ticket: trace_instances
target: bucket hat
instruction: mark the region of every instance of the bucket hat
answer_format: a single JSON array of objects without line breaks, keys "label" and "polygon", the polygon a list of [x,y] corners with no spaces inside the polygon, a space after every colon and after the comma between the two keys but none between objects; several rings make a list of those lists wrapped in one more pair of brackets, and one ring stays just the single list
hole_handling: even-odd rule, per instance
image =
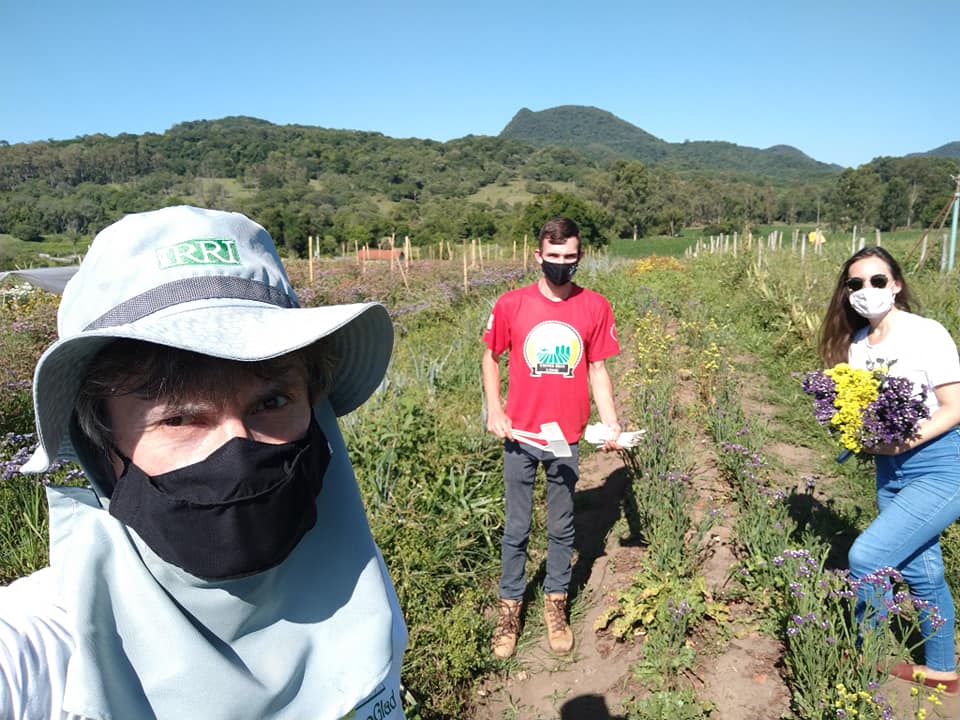
[{"label": "bucket hat", "polygon": [[77,395],[88,365],[96,353],[114,339],[134,339],[230,360],[256,361],[279,357],[328,337],[336,364],[328,399],[338,417],[360,406],[382,382],[392,351],[393,327],[385,308],[377,302],[301,308],[268,231],[242,214],[184,206],[128,215],[98,233],[78,271],[66,285],[58,312],[58,339],[41,356],[34,374],[33,397],[39,446],[21,472],[43,472],[58,459],[76,459],[70,427]]}]

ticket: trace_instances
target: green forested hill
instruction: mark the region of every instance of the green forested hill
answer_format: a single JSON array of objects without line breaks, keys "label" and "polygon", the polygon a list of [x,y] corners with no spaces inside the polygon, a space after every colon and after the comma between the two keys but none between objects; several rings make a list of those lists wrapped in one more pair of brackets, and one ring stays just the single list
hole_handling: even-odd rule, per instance
[{"label": "green forested hill", "polygon": [[602,160],[619,159],[633,159],[648,164],[655,164],[664,160],[668,153],[669,144],[608,112],[597,108],[571,105],[558,107],[538,112],[534,112],[526,108],[519,110],[498,137],[516,140],[538,146],[556,145],[570,147],[580,151],[587,156]]},{"label": "green forested hill", "polygon": [[561,106],[537,112],[522,108],[500,133],[500,137],[526,142],[537,146],[554,145],[569,147],[595,159],[625,158],[637,160],[652,165],[660,165],[679,171],[725,175],[765,177],[774,182],[814,180],[837,175],[842,168],[813,160],[797,149],[786,145],[778,145],[762,150],[719,141],[689,141],[682,143],[670,143],[658,138],[604,110],[586,106]]},{"label": "green forested hill", "polygon": [[693,226],[706,234],[738,231],[755,225],[812,223],[819,216],[824,227],[917,227],[935,216],[952,193],[958,161],[939,157],[880,158],[855,170],[827,171],[795,149],[782,146],[759,150],[718,142],[666,143],[601,110],[569,108],[557,113],[518,113],[513,130],[553,132],[526,139],[472,135],[446,142],[390,138],[380,133],[272,123],[247,116],[179,123],[163,133],[84,136],[64,141],[0,144],[0,269],[31,260],[38,253],[81,247],[98,230],[127,213],[184,203],[245,212],[266,227],[284,252],[304,255],[309,235],[319,239],[321,252],[380,242],[392,235],[423,246],[474,239],[509,242],[532,232],[550,215],[568,214],[581,221],[586,242],[599,245],[613,238],[671,234]]},{"label": "green forested hill", "polygon": [[916,155],[934,157],[942,157],[947,158],[960,159],[960,141],[949,143],[923,153],[910,154],[911,157]]}]

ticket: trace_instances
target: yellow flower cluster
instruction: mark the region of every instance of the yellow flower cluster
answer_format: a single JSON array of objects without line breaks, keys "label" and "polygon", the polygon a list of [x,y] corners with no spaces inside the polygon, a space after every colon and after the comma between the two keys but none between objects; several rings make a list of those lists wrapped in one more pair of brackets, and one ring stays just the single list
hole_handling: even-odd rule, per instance
[{"label": "yellow flower cluster", "polygon": [[651,255],[635,262],[631,269],[631,274],[637,275],[656,270],[665,270],[680,271],[684,270],[684,266],[677,258],[670,256],[663,256]]},{"label": "yellow flower cluster", "polygon": [[15,314],[22,314],[31,312],[35,310],[45,310],[50,307],[55,311],[60,299],[59,295],[34,289],[27,285],[21,285],[5,290],[0,290],[0,307]]},{"label": "yellow flower cluster", "polygon": [[717,342],[711,341],[708,348],[703,351],[703,360],[701,366],[703,372],[714,372],[720,369],[723,356]]},{"label": "yellow flower cluster", "polygon": [[840,445],[856,454],[864,449],[858,438],[858,432],[862,424],[861,410],[877,398],[880,382],[875,371],[851,367],[845,363],[841,363],[824,372],[834,380],[837,394],[833,404],[838,410],[831,420],[831,426],[838,430],[840,435]]},{"label": "yellow flower cluster", "polygon": [[[838,715],[842,717],[851,718],[856,718],[861,716],[865,710],[869,711],[877,707],[870,694],[864,690],[856,691],[848,691],[843,683],[839,683],[835,686],[837,698],[834,704],[838,711],[843,711],[843,715]],[[865,717],[872,717],[874,713],[868,713]]]},{"label": "yellow flower cluster", "polygon": [[674,353],[673,349],[674,337],[665,326],[662,316],[647,311],[637,322],[635,334],[636,371],[632,374],[634,383],[643,386],[651,385],[657,382],[664,367],[670,367]]}]

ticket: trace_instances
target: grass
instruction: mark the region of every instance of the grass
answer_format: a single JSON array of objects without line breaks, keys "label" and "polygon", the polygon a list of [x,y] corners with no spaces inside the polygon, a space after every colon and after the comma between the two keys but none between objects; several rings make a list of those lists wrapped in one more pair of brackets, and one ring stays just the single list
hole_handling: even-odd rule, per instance
[{"label": "grass", "polygon": [[0,270],[73,264],[76,253],[84,254],[93,238],[83,237],[78,239],[76,247],[70,237],[58,235],[47,236],[40,242],[26,242],[9,235],[0,235]]},{"label": "grass", "polygon": [[[511,205],[528,202],[537,196],[527,189],[528,180],[517,178],[505,184],[493,183],[480,188],[477,192],[467,197],[467,201],[480,203],[495,206],[501,202]],[[539,182],[535,184],[547,187],[552,191],[561,192],[567,192],[577,187],[574,183],[566,182]]]},{"label": "grass", "polygon": [[695,231],[688,230],[675,237],[647,237],[639,238],[635,241],[631,238],[617,238],[610,243],[609,250],[611,256],[629,258],[650,256],[651,255],[682,256],[691,245],[696,243],[696,238],[700,235]]}]

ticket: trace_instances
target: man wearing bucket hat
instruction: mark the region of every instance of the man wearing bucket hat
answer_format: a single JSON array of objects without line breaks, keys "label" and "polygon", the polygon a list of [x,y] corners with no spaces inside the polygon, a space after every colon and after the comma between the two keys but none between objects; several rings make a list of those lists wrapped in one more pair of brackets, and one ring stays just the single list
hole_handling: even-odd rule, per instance
[{"label": "man wearing bucket hat", "polygon": [[39,446],[23,472],[44,472],[56,459],[78,459],[93,488],[49,488],[51,565],[0,590],[0,715],[4,718],[280,718],[403,717],[398,679],[407,634],[387,570],[373,540],[336,418],[353,410],[368,398],[384,377],[392,348],[393,329],[384,307],[374,303],[300,309],[268,232],[242,215],[182,206],[128,216],[102,231],[64,293],[58,316],[59,339],[42,355],[35,373],[34,396]]}]

